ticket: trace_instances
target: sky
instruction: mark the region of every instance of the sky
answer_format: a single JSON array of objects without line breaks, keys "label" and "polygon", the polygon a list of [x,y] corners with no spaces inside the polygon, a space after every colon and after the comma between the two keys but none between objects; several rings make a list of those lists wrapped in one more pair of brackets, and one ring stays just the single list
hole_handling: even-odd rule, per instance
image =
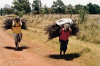
[{"label": "sky", "polygon": [[[98,4],[100,7],[100,0],[61,0],[63,1],[65,5],[69,5],[70,4],[74,6],[77,4],[80,4],[85,5],[91,2],[93,4]],[[13,5],[12,4],[12,2],[15,0],[0,0],[0,9],[2,7],[3,8],[5,4]],[[57,0],[41,0],[42,4],[45,5],[45,3],[48,7],[52,7],[50,6],[54,3],[52,2]],[[34,0],[29,0],[30,3],[34,2],[32,1]]]}]

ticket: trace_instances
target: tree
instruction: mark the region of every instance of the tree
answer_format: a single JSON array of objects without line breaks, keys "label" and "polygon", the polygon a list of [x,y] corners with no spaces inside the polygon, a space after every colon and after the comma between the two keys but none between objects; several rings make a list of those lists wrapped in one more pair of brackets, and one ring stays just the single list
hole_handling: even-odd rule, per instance
[{"label": "tree", "polygon": [[53,14],[54,14],[54,10],[51,8],[49,8],[50,13]]},{"label": "tree", "polygon": [[40,14],[41,7],[42,5],[41,6],[41,1],[39,0],[34,0],[32,4],[32,7],[35,14]]},{"label": "tree", "polygon": [[100,7],[99,6],[95,4],[90,3],[88,4],[87,5],[88,9],[91,15],[92,14],[100,14]]},{"label": "tree", "polygon": [[87,6],[83,6],[84,10],[89,12],[88,7]]},{"label": "tree", "polygon": [[83,9],[83,5],[77,4],[79,5],[75,5],[75,10],[76,14],[80,12],[79,11]]},{"label": "tree", "polygon": [[100,14],[100,7],[98,5],[94,4],[93,6],[95,9],[95,14]]},{"label": "tree", "polygon": [[44,12],[45,14],[49,14],[50,13],[49,9],[45,4],[44,8]]},{"label": "tree", "polygon": [[65,14],[66,7],[62,1],[60,0],[56,0],[58,1],[54,1],[52,7],[50,8],[54,9],[55,14],[56,13],[60,13]]},{"label": "tree", "polygon": [[29,0],[14,0],[13,4],[14,4],[13,8],[14,10],[16,15],[22,16],[23,15],[31,12],[31,8],[30,5]]},{"label": "tree", "polygon": [[1,17],[2,15],[2,11],[3,13],[2,7],[0,11]]},{"label": "tree", "polygon": [[6,4],[5,5],[3,9],[4,13],[9,14],[13,14],[13,11],[10,5]]},{"label": "tree", "polygon": [[74,13],[74,10],[72,5],[70,3],[67,7],[68,12],[72,15],[69,17],[71,18],[73,13]]},{"label": "tree", "polygon": [[79,19],[80,24],[81,23],[83,23],[87,20],[86,15],[88,14],[88,10],[87,12],[84,7],[82,8],[78,11],[80,13],[78,13],[80,21]]}]

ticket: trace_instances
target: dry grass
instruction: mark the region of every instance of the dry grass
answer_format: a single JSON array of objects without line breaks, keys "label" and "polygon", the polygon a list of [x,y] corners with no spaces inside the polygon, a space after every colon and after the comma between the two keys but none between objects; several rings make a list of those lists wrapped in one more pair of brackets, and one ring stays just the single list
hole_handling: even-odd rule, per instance
[{"label": "dry grass", "polygon": [[[25,31],[27,30],[22,30],[23,34],[26,39],[34,40],[35,42],[40,43],[46,45],[45,49],[49,49],[48,48],[51,50],[56,51],[59,53],[59,38],[56,38],[50,41],[47,41],[48,36],[43,33],[45,33],[44,30],[45,26],[49,25],[50,24],[54,23],[54,21],[59,19],[62,18],[57,15],[56,14],[54,18],[50,17],[46,17],[48,15],[45,15],[45,17],[40,17],[38,19],[38,15],[37,17],[35,16],[32,17],[32,15],[26,15],[24,16],[22,17],[26,19],[27,19],[29,23],[28,24],[29,28],[28,29],[30,30]],[[79,63],[80,65],[81,66],[100,66],[100,44],[97,44],[83,41],[77,40],[77,37],[75,36],[71,36],[69,39],[68,49],[66,54],[77,54],[80,56],[72,60],[75,62]],[[93,29],[89,28],[90,25],[94,23],[95,23],[96,27],[98,25],[100,27],[100,20],[99,18],[97,22],[96,19],[100,17],[100,15],[91,15],[87,17],[92,20],[88,20],[86,24],[82,25],[80,25],[83,30],[80,35],[82,35],[87,34],[85,35],[89,37],[86,38],[90,39],[95,37],[96,36],[92,37],[87,35],[91,33],[91,32],[98,33],[100,31],[100,28],[98,28],[98,30],[92,31],[90,31],[95,29],[95,28]],[[65,14],[64,17],[69,18],[70,16],[71,15],[67,15],[67,17],[66,16]],[[88,26],[89,30],[86,28],[83,27]],[[77,15],[73,15],[76,16],[72,18],[77,18]],[[98,36],[96,37],[99,38],[100,36],[100,35]],[[82,36],[79,37],[82,38]],[[98,32],[94,32],[97,31],[98,31]]]},{"label": "dry grass", "polygon": [[[70,37],[69,40],[70,40],[69,43],[68,47],[67,54],[75,54],[73,53],[79,54],[80,57],[79,57],[73,60],[76,62],[79,62],[81,66],[83,65],[81,64],[85,64],[87,66],[99,66],[100,64],[100,51],[99,51],[100,46],[99,44],[94,44],[97,42],[98,43],[98,41],[100,41],[99,37],[100,37],[100,23],[99,25],[100,20],[98,19],[100,16],[100,15],[89,15],[88,18],[89,18],[87,22],[83,24],[80,24],[80,26],[81,30],[79,35],[78,38],[79,38],[83,40],[84,40],[86,41],[79,41],[81,40],[77,40],[77,37],[74,36]],[[22,17],[28,19],[29,23],[29,30],[27,31],[23,31],[25,35],[33,40],[35,40],[46,45],[47,47],[45,48],[49,48],[48,47],[52,50],[60,52],[59,51],[59,40],[60,39],[56,38],[50,41],[47,41],[48,36],[43,33],[45,33],[44,30],[45,26],[49,25],[50,24],[54,23],[54,21],[55,21],[62,18],[63,17],[59,17],[59,15],[55,15],[55,17],[51,18],[53,17],[35,17],[33,16],[32,18],[31,14],[29,17],[28,15],[26,16]],[[63,18],[68,18],[71,16],[69,15],[67,15],[67,17],[64,14]],[[77,18],[77,15],[74,15],[73,19],[74,18],[78,19]],[[83,34],[84,35],[85,35],[87,36],[83,39]],[[92,24],[93,26],[90,29],[90,27]],[[89,28],[84,28],[87,26]],[[84,42],[87,41],[91,41],[89,42]],[[99,34],[98,36],[95,35]],[[47,16],[46,14],[45,16]],[[94,43],[91,43],[92,42]]]},{"label": "dry grass", "polygon": [[[80,30],[81,28],[80,32],[77,37],[79,39],[91,42],[98,44],[100,44],[100,38],[99,40],[100,34],[100,18],[99,20],[100,16],[100,15],[87,15],[87,22],[83,23],[85,24],[80,24]],[[22,17],[26,19],[29,21],[29,27],[37,28],[44,29],[45,27],[46,26],[53,23],[57,20],[63,18],[68,18],[71,16],[69,15],[60,15],[62,16],[55,14],[56,15],[52,15],[54,16],[52,17],[51,13],[50,15],[43,15],[45,16],[41,15],[43,16],[37,15],[26,15]],[[78,15],[73,15],[72,19],[78,19]]]},{"label": "dry grass", "polygon": [[80,24],[81,31],[80,32],[78,36],[79,39],[91,42],[98,44],[100,44],[100,38],[99,40],[100,34],[100,18],[99,20],[100,16],[100,15],[88,15],[88,17],[87,22],[86,22],[82,24]]}]

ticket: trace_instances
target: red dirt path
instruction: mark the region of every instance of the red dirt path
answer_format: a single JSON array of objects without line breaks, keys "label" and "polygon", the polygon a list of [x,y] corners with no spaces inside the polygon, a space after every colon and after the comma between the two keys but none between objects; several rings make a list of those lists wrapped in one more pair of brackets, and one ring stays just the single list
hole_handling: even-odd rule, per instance
[{"label": "red dirt path", "polygon": [[[49,49],[48,50],[41,48],[41,44],[43,48],[44,47],[46,46],[42,44],[33,43],[35,42],[33,41],[28,41],[27,39],[23,39],[22,42],[24,42],[27,46],[29,48],[19,48],[23,50],[19,51],[15,51],[14,48],[15,47],[14,42],[13,36],[9,35],[7,31],[4,31],[1,27],[0,29],[0,66],[80,66],[79,64],[75,62],[70,60],[71,61],[66,61],[64,58],[60,57],[58,52],[55,51],[55,52]],[[61,58],[57,59],[53,59],[49,57],[50,55],[58,56]],[[55,58],[57,58],[56,56]]]}]

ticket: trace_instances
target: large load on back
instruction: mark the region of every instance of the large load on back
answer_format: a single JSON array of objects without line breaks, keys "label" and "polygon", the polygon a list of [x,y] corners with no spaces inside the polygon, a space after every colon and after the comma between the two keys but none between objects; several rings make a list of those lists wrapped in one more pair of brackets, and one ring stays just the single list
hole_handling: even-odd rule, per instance
[{"label": "large load on back", "polygon": [[[12,24],[15,19],[14,19],[8,18],[10,19],[6,19],[3,23],[3,28],[6,29],[11,29],[12,28]],[[22,23],[21,29],[28,29],[27,24],[27,20],[23,19],[20,19]]]},{"label": "large load on back", "polygon": [[63,19],[58,20],[54,23],[45,27],[45,31],[47,31],[45,33],[49,35],[48,39],[50,40],[56,37],[60,36],[60,30],[62,25],[66,24],[66,23],[70,25],[70,27],[72,30],[71,36],[72,35],[77,35],[78,31],[79,33],[79,28],[77,22],[76,24],[76,20],[73,20],[69,18],[65,19],[67,18],[63,18]]}]

